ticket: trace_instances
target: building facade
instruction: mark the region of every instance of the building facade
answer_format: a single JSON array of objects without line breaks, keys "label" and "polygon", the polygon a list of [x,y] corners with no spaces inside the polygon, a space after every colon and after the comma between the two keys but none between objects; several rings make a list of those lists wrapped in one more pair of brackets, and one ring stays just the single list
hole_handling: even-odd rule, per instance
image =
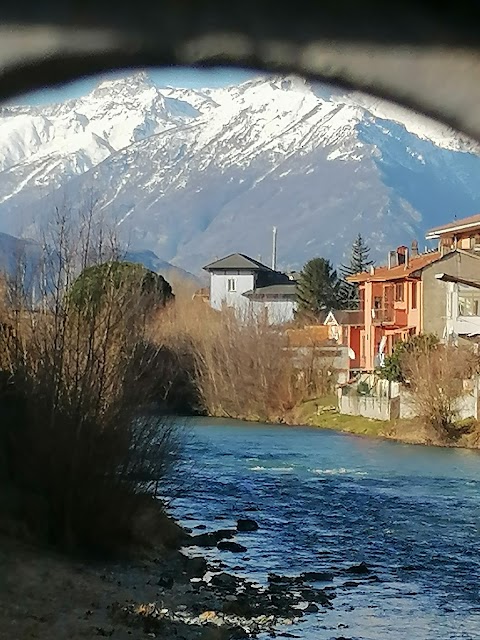
[{"label": "building facade", "polygon": [[[404,341],[413,335],[423,333],[434,333],[440,340],[457,342],[480,334],[480,214],[431,229],[426,235],[426,240],[437,240],[437,249],[418,254],[418,245],[415,241],[410,248],[402,246],[388,253],[387,266],[373,267],[369,272],[356,274],[347,279],[359,285],[360,310],[363,318],[360,334],[359,365],[362,370],[372,371],[381,365],[386,355],[391,354],[397,341]],[[350,347],[355,350],[352,336]]]},{"label": "building facade", "polygon": [[457,342],[480,335],[480,290],[474,285],[480,285],[480,215],[477,214],[430,230],[425,237],[429,240],[437,240],[440,259],[425,269],[422,276],[425,295],[425,301],[423,307],[423,331],[434,333],[441,339]]},{"label": "building facade", "polygon": [[296,308],[296,283],[286,275],[267,266],[243,254],[235,253],[203,267],[210,274],[210,304],[213,309],[220,310],[224,307],[232,308],[240,319],[245,319],[264,316],[270,324],[284,324],[293,320]]},{"label": "building facade", "polygon": [[357,274],[347,279],[359,285],[360,310],[363,315],[363,325],[359,332],[360,342],[359,368],[370,372],[382,365],[385,356],[392,352],[397,341],[406,341],[411,336],[422,332],[422,320],[423,294],[422,270],[440,258],[439,252],[434,251],[418,255],[416,244],[413,244],[410,252],[406,246],[398,247],[396,251],[389,253],[387,266],[373,267],[369,272]]}]

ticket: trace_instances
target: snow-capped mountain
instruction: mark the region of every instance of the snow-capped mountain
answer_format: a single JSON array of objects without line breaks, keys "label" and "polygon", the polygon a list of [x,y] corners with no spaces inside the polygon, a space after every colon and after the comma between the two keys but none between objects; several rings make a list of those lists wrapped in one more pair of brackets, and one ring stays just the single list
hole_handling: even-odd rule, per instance
[{"label": "snow-capped mountain", "polygon": [[321,87],[295,77],[261,77],[234,87],[200,90],[157,88],[145,72],[101,83],[92,93],[67,103],[40,108],[11,106],[0,109],[0,231],[33,235],[33,220],[47,220],[56,205],[74,212],[89,207],[119,229],[132,249],[154,251],[160,258],[195,272],[216,256],[238,251],[268,260],[272,225],[278,227],[278,262],[284,267],[298,267],[309,258],[320,254],[340,262],[358,231],[365,235],[377,257],[394,245],[422,238],[426,227],[480,210],[480,160],[475,143],[442,126],[403,109],[369,97]]}]

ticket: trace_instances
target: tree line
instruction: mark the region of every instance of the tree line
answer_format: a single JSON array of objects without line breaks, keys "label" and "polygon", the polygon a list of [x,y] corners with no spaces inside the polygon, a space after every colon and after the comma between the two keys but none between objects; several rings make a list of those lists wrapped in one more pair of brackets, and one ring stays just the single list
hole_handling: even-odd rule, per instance
[{"label": "tree line", "polygon": [[342,264],[338,272],[333,266],[330,260],[320,257],[309,260],[304,266],[300,274],[297,284],[297,316],[314,318],[318,317],[322,312],[341,309],[359,309],[359,289],[357,284],[348,282],[348,276],[367,271],[375,263],[370,258],[370,250],[360,232],[352,244],[350,256],[348,264]]}]

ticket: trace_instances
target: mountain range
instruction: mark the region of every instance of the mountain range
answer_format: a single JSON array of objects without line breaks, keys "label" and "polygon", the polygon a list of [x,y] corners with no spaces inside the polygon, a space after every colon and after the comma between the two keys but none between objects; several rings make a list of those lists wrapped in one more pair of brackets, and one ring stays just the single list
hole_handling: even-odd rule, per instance
[{"label": "mountain range", "polygon": [[417,238],[421,242],[427,228],[480,211],[480,157],[476,143],[422,116],[374,98],[314,84],[293,76],[261,76],[237,86],[201,90],[157,87],[145,71],[99,83],[91,93],[68,102],[40,107],[5,105],[0,108],[0,232],[32,238],[58,208],[72,215],[91,210],[109,225],[114,225],[130,251],[150,261],[161,260],[198,274],[204,264],[229,253],[242,252],[269,263],[272,226],[278,227],[278,266],[297,269],[309,258],[322,255],[338,264],[346,259],[353,239],[360,231],[371,247],[373,256],[381,262],[389,249]]}]

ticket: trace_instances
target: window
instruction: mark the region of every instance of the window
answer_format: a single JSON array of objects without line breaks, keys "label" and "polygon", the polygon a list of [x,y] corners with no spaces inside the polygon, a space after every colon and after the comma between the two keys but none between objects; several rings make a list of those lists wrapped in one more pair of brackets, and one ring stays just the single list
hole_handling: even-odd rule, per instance
[{"label": "window", "polygon": [[412,297],[411,298],[411,308],[413,309],[417,309],[417,282],[412,282],[412,286],[411,293]]},{"label": "window", "polygon": [[376,296],[374,298],[374,309],[381,309],[382,307],[382,297]]},{"label": "window", "polygon": [[234,278],[228,278],[227,283],[227,291],[230,292],[235,292],[236,290],[236,279]]},{"label": "window", "polygon": [[395,301],[403,301],[404,299],[404,283],[397,283],[395,286]]},{"label": "window", "polygon": [[461,316],[480,316],[480,291],[471,289],[472,290],[463,290],[459,291],[458,298],[458,314]]}]

